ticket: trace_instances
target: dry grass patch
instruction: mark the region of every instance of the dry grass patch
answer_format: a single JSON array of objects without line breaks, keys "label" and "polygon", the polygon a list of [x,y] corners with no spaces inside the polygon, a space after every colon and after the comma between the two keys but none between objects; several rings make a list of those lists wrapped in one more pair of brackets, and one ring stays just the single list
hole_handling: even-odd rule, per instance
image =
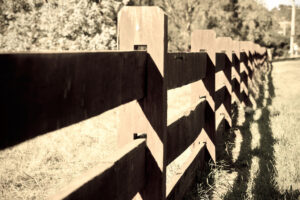
[{"label": "dry grass patch", "polygon": [[300,61],[290,61],[286,62],[279,62],[274,64],[273,80],[275,88],[274,93],[273,105],[271,108],[271,121],[273,134],[277,142],[274,146],[276,160],[275,164],[279,175],[276,178],[280,191],[284,193],[289,193],[290,191],[294,191],[298,189],[298,195],[300,188],[300,99]]},{"label": "dry grass patch", "polygon": [[115,150],[117,140],[117,126],[116,119],[118,114],[116,109],[107,112],[101,115],[76,124],[35,138],[4,150],[0,151],[0,199],[43,199],[59,190],[64,186],[87,170],[98,164],[105,157]]},{"label": "dry grass patch", "polygon": [[205,194],[206,199],[238,199],[300,199],[300,181],[299,177],[300,171],[300,125],[299,121],[300,117],[300,61],[287,62],[277,63],[267,71],[262,71],[255,76],[255,81],[259,90],[257,94],[252,94],[256,101],[254,109],[245,109],[240,106],[235,110],[237,118],[234,122],[232,130],[224,134],[225,148],[230,151],[225,151],[220,155],[219,160],[215,165],[210,166],[207,173],[202,175],[202,177],[192,189],[187,196],[193,199],[204,199],[200,196]]},{"label": "dry grass patch", "polygon": [[[27,141],[15,146],[0,151],[0,199],[8,200],[15,199],[45,199],[50,195],[55,193],[88,170],[99,164],[114,152],[117,148],[117,139],[119,119],[118,113],[121,108],[119,107],[108,111],[100,115],[73,125],[46,134]],[[201,100],[200,98],[196,102],[192,102],[190,97],[191,93],[191,85],[168,91],[168,125],[185,115],[189,115],[190,113]],[[192,151],[188,148],[182,155],[167,166],[167,181],[170,182],[174,174],[176,174]]]}]

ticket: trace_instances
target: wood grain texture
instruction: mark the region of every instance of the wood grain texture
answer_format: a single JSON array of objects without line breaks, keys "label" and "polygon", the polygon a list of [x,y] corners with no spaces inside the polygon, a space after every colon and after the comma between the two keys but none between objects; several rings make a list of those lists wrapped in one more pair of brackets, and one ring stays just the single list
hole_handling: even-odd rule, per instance
[{"label": "wood grain texture", "polygon": [[1,82],[0,87],[1,92],[0,105],[2,115],[1,116],[0,124],[2,128],[0,138],[0,149],[4,148],[34,137],[78,122],[100,114],[108,110],[135,99],[140,99],[144,97],[145,93],[145,85],[147,52],[88,52],[86,53],[39,53],[0,54],[1,71],[0,78]]},{"label": "wood grain texture", "polygon": [[206,74],[207,58],[206,53],[168,53],[167,56],[167,63],[166,67],[167,79],[167,88],[170,89],[180,87],[199,80],[205,78]]},{"label": "wood grain texture", "polygon": [[136,193],[142,190],[145,184],[145,155],[146,143],[144,139],[138,139],[125,146],[101,164],[82,175],[82,176],[65,187],[60,192],[49,198],[53,200],[68,199],[118,199],[131,200],[136,194]]},{"label": "wood grain texture", "polygon": [[184,195],[194,181],[196,177],[196,173],[198,170],[202,170],[204,165],[205,159],[205,153],[206,149],[203,145],[203,142],[202,144],[198,144],[196,145],[198,146],[193,149],[194,150],[190,156],[177,173],[173,178],[169,186],[168,184],[167,191],[167,199],[169,200],[178,199],[182,199]]},{"label": "wood grain texture", "polygon": [[181,118],[170,125],[168,126],[167,131],[168,136],[167,157],[167,165],[171,162],[177,157],[193,143],[200,133],[202,128],[204,127],[205,119],[205,108],[207,103],[206,101],[202,101],[196,106],[195,110],[191,111],[189,115]]}]

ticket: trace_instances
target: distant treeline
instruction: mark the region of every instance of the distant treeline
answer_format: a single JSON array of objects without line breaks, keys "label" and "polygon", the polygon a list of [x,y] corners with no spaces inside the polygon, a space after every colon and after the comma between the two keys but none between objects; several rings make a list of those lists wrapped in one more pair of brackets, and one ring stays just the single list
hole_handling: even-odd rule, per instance
[{"label": "distant treeline", "polygon": [[112,49],[116,49],[116,36],[117,12],[125,5],[155,5],[160,7],[167,13],[169,20],[169,51],[185,51],[189,49],[190,33],[196,29],[214,29],[218,36],[229,36],[236,40],[249,40],[271,48],[275,48],[275,55],[283,54],[282,49],[288,49],[288,36],[283,36],[279,34],[282,11],[276,9],[269,11],[255,0],[122,0],[36,0],[0,0],[0,50],[11,51],[29,51],[52,50],[89,50]]}]

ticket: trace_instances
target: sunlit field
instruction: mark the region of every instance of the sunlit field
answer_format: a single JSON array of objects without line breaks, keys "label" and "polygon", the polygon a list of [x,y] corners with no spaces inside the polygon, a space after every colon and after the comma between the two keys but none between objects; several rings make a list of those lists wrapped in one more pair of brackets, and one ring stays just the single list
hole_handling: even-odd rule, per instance
[{"label": "sunlit field", "polygon": [[273,100],[271,123],[272,130],[275,138],[277,141],[274,146],[276,162],[276,167],[279,175],[276,178],[280,191],[290,190],[298,189],[298,195],[300,188],[300,61],[291,61],[289,62],[274,63],[273,79],[275,90],[275,97]]},{"label": "sunlit field", "polygon": [[50,195],[59,190],[87,170],[95,166],[116,149],[117,145],[117,124],[116,119],[118,115],[117,110],[115,109],[96,117],[62,129],[49,133],[22,143],[16,146],[0,151],[0,199],[45,199]]},{"label": "sunlit field", "polygon": [[[96,91],[99,101],[90,103],[90,109],[103,103],[102,97],[111,95],[110,86],[121,93],[115,102],[123,102],[132,98],[131,93],[139,98],[146,97],[145,120],[153,125],[152,129],[160,133],[149,140],[148,134],[146,157],[149,149],[162,171],[163,176],[151,167],[146,167],[144,172],[153,172],[154,176],[143,176],[147,182],[136,182],[139,187],[147,187],[147,194],[161,194],[159,190],[148,192],[148,188],[153,178],[157,183],[166,181],[167,194],[178,178],[183,177],[174,192],[174,196],[181,196],[190,177],[182,167],[187,166],[195,167],[187,162],[196,154],[194,150],[206,145],[214,157],[216,147],[217,162],[208,161],[206,149],[200,157],[205,157],[205,169],[196,172],[195,182],[186,193],[184,199],[224,199],[229,200],[252,199],[300,199],[300,4],[299,0],[142,0],[0,0],[0,51],[1,57],[0,68],[5,70],[0,75],[2,97],[2,112],[4,127],[0,133],[4,138],[1,144],[6,144],[8,138],[14,140],[20,128],[13,118],[18,117],[20,124],[26,124],[32,114],[32,123],[37,117],[44,116],[57,120],[53,112],[47,113],[52,107],[43,102],[64,102],[56,107],[65,105],[69,91],[84,110],[86,102],[77,97],[83,95],[93,100],[86,89],[90,87]],[[136,122],[136,113],[124,108],[136,104],[141,99],[132,101],[88,119],[36,137],[5,149],[0,149],[0,200],[23,199],[46,199],[56,194],[94,168],[98,169],[109,162],[114,163],[112,156],[121,151],[126,152],[120,146],[120,142],[133,140],[133,133],[129,132],[124,133],[124,128],[139,125],[142,131],[145,124]],[[216,119],[230,118],[230,79],[239,77],[234,71],[229,73],[226,57],[216,55],[216,53],[228,54],[233,66],[236,63],[230,53],[240,54],[240,62],[244,61],[241,56],[243,52],[249,55],[254,52],[254,62],[260,62],[260,56],[279,61],[272,64],[268,63],[260,70],[254,70],[253,81],[249,80],[249,94],[253,107],[248,107],[236,102],[232,106],[232,127],[223,132],[226,127],[221,125],[215,145],[211,148],[209,139],[201,142],[197,140],[170,164],[168,159],[174,149],[180,150],[168,137],[184,144],[190,137],[183,138],[190,126],[199,125],[197,105],[211,99],[199,90],[199,94],[192,93],[197,88],[205,87],[222,102],[220,112],[216,111],[214,120],[209,107],[205,107],[205,112],[199,109],[199,113],[205,113],[207,133],[211,134]],[[77,52],[85,56],[85,52],[114,51],[122,50],[126,57],[114,60],[99,57],[99,61],[74,59],[68,56],[68,52]],[[91,72],[98,71],[106,78],[95,79],[103,81],[103,93],[99,93],[98,84],[89,79],[90,71],[81,74],[79,61],[83,61],[82,69],[92,63]],[[144,66],[138,68],[136,76],[132,76],[132,70],[126,67],[142,64],[142,60],[127,60],[127,52],[135,54],[133,50],[146,50]],[[201,80],[178,88],[167,90],[167,118],[160,121],[155,118],[160,114],[165,117],[165,89],[182,81],[194,81],[201,76],[206,84],[201,84]],[[24,53],[55,53],[52,65],[42,58],[38,58],[36,62],[24,56],[24,62],[18,59]],[[58,76],[68,88],[61,87],[63,93],[53,93],[57,101],[53,101],[52,91],[57,91],[52,85]],[[46,94],[31,99],[31,92],[35,94],[36,86]],[[49,68],[42,76],[34,70],[44,69],[46,61]],[[65,76],[56,75],[60,65],[67,66],[63,69]],[[225,83],[229,92],[222,89],[213,93],[213,87],[223,87]],[[163,104],[156,104],[156,97],[162,93]],[[32,104],[40,104],[47,109],[46,113]],[[23,71],[27,73],[27,68],[31,70],[30,76],[19,76]],[[135,115],[131,121],[123,111]],[[149,159],[144,159],[145,163],[133,161],[129,163],[149,164]],[[70,123],[74,116],[69,116],[63,121]],[[173,127],[179,130],[181,134],[173,133]],[[34,133],[30,126],[27,137]],[[178,123],[173,123],[184,116],[188,116]],[[68,59],[61,58],[61,53],[67,55]],[[174,126],[166,130],[166,123]],[[44,113],[35,115],[35,109]],[[146,105],[153,103],[154,110]],[[292,56],[294,60],[282,61]],[[127,173],[136,178],[136,173]],[[212,80],[214,71],[222,76],[215,75]],[[45,80],[45,86],[38,81]],[[215,80],[215,85],[208,83]],[[106,103],[111,105],[111,98]],[[55,125],[60,126],[59,119]],[[162,146],[163,151],[156,150]],[[210,68],[212,62],[215,68]],[[86,58],[91,59],[88,53]],[[123,185],[117,182],[118,187]],[[12,106],[7,106],[12,101]],[[69,112],[69,108],[63,112]],[[169,165],[165,166],[165,160]]]},{"label": "sunlit field", "polygon": [[[0,151],[0,199],[46,199],[60,190],[88,170],[100,164],[112,155],[118,148],[118,134],[119,116],[120,106],[100,115],[73,125],[64,128],[32,139],[10,148]],[[173,89],[168,92],[168,123],[172,123],[184,115],[188,115],[190,111],[194,109],[194,104],[200,102],[190,102],[191,89],[190,86],[185,86],[178,89]],[[188,157],[190,153],[189,149],[167,166],[167,183],[171,182],[173,176]]]},{"label": "sunlit field", "polygon": [[252,96],[257,96],[253,109],[248,108],[244,108],[240,105],[236,106],[234,110],[234,125],[231,131],[224,134],[225,146],[220,148],[226,151],[219,153],[219,161],[215,164],[211,163],[207,165],[205,172],[199,172],[196,183],[187,195],[185,199],[287,199],[300,199],[300,116],[300,60],[297,61],[275,62],[273,68],[256,75],[256,84],[259,89],[258,93],[252,92]]}]

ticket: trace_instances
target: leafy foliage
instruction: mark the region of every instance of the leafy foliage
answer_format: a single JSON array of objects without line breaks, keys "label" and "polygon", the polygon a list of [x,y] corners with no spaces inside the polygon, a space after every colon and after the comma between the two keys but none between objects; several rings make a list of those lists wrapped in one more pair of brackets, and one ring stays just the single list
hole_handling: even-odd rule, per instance
[{"label": "leafy foliage", "polygon": [[2,12],[0,20],[1,22],[0,49],[8,51],[22,51],[29,50],[33,51],[44,50],[88,50],[111,49],[116,48],[116,28],[117,14],[123,3],[119,1],[104,0],[98,3],[94,1],[82,0],[69,0],[71,1],[56,0],[45,2],[41,0],[19,0],[17,1],[3,0],[0,8]]},{"label": "leafy foliage", "polygon": [[[211,29],[215,30],[218,36],[229,36],[236,40],[250,40],[265,46],[271,47],[277,49],[286,44],[286,38],[278,34],[279,26],[278,22],[282,18],[288,18],[288,7],[281,6],[279,10],[268,11],[263,5],[254,0],[144,0],[71,0],[67,1],[59,0],[0,0],[0,49],[7,51],[73,50],[85,50],[116,49],[116,35],[117,13],[123,5],[156,5],[161,7],[166,13],[169,19],[169,51],[188,51],[190,47],[190,36],[192,31],[198,29]],[[279,18],[282,11],[284,17]]]},{"label": "leafy foliage", "polygon": [[[280,5],[279,8],[275,8],[271,10],[272,15],[276,18],[278,22],[282,22],[285,21],[290,22],[291,20],[291,6],[287,5]],[[300,28],[299,24],[300,20],[300,7],[296,7],[296,19],[295,35],[296,33],[295,41],[299,46],[300,44]],[[286,35],[289,36],[290,36],[290,30],[291,32],[290,24],[288,24],[286,31]],[[279,26],[278,28],[280,28]]]},{"label": "leafy foliage", "polygon": [[179,0],[162,0],[156,3],[168,14],[169,20],[169,50],[174,51],[188,51],[189,49],[190,33],[196,29],[211,29],[215,30],[218,36],[225,36],[230,37],[236,40],[249,40],[264,45],[271,45],[274,39],[273,35],[277,35],[277,30],[278,24],[270,12],[261,4],[254,0],[212,0],[208,1],[202,0],[187,0],[183,1]]},{"label": "leafy foliage", "polygon": [[194,29],[195,23],[201,14],[201,4],[204,0],[188,0],[184,1],[174,0],[164,0],[157,3],[168,15],[169,19],[169,31],[168,35],[169,45],[169,50],[174,51],[183,51],[189,49],[189,38],[193,29]]}]

